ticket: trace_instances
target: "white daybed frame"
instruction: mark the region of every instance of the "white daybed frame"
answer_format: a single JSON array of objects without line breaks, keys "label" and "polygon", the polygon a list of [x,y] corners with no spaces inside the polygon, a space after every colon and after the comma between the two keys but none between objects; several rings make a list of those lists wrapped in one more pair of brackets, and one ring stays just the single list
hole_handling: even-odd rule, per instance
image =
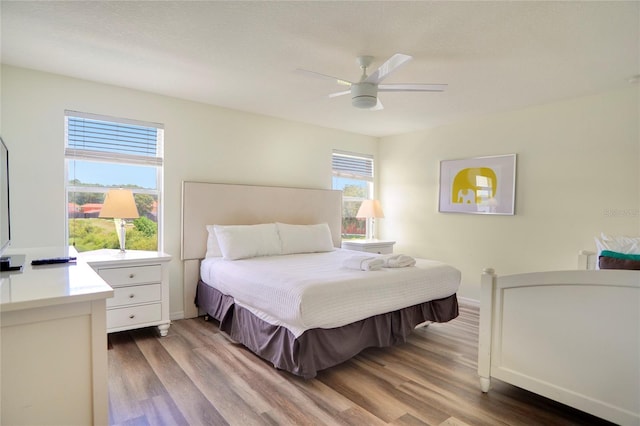
[{"label": "white daybed frame", "polygon": [[[490,387],[490,379],[495,378],[621,425],[640,425],[640,271],[614,270],[583,270],[531,273],[498,277],[492,269],[485,269],[481,281],[481,294],[478,369],[482,391],[487,392]],[[587,266],[586,258],[580,257],[581,266]]]}]

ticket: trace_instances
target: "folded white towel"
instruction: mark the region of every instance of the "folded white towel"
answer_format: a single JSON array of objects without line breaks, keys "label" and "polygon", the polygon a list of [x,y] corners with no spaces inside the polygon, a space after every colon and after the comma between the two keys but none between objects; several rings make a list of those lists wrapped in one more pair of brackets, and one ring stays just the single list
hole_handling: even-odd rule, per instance
[{"label": "folded white towel", "polygon": [[384,266],[384,262],[382,258],[378,257],[364,256],[355,256],[348,258],[344,261],[343,266],[350,269],[354,269],[358,270],[367,271],[379,270]]},{"label": "folded white towel", "polygon": [[384,263],[384,267],[389,268],[398,268],[415,266],[416,260],[410,256],[402,254],[391,254],[393,255],[384,256],[382,259]]}]

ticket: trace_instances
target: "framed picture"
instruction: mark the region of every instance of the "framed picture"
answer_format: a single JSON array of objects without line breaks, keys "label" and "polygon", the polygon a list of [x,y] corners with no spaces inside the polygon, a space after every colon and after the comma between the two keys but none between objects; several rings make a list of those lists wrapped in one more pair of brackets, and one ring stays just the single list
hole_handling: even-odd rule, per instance
[{"label": "framed picture", "polygon": [[516,154],[483,157],[455,160],[444,160],[440,162],[439,211],[475,214],[485,214],[514,215],[515,195]]}]

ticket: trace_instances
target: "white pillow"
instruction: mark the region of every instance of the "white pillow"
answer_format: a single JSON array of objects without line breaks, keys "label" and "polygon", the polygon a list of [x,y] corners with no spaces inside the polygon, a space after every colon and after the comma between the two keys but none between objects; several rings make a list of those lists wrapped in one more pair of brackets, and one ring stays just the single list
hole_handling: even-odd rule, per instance
[{"label": "white pillow", "polygon": [[268,224],[248,225],[232,225],[226,226],[214,225],[214,229],[221,252],[224,259],[231,260],[263,256],[277,255],[281,254],[281,246],[276,225],[273,223]]},{"label": "white pillow", "polygon": [[330,227],[325,223],[313,225],[295,225],[280,223],[276,223],[282,246],[282,254],[325,252],[334,250]]},{"label": "white pillow", "polygon": [[619,236],[609,235],[602,233],[600,237],[596,237],[595,239],[597,250],[599,255],[601,251],[606,250],[612,251],[625,254],[640,254],[640,237]]},{"label": "white pillow", "polygon": [[215,232],[214,227],[216,225],[205,225],[208,232],[207,246],[207,250],[205,256],[206,258],[213,257],[222,257],[222,253],[219,246]]}]

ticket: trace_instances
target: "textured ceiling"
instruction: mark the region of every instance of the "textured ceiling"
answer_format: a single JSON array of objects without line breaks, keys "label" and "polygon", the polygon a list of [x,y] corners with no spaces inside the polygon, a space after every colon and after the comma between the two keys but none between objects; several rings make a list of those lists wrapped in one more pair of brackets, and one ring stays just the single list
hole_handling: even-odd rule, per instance
[{"label": "textured ceiling", "polygon": [[[235,109],[376,136],[404,133],[479,115],[580,96],[628,85],[629,78],[640,73],[640,2],[468,2],[264,1],[177,1],[114,1],[16,2],[3,0],[0,4],[3,63],[172,96]],[[342,89],[332,82],[295,72],[298,67],[354,81],[361,75],[354,58],[364,54],[376,56],[373,69],[397,51],[415,58],[384,83],[448,83],[444,93],[380,93],[384,111],[353,109],[348,96],[329,99],[326,95]]]}]

